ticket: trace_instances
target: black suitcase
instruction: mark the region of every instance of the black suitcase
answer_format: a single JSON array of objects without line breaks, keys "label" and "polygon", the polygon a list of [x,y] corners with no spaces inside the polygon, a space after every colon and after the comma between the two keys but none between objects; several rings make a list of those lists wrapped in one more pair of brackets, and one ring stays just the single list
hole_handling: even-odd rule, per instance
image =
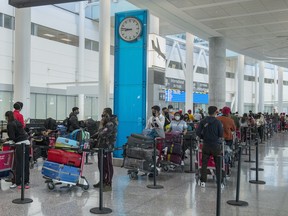
[{"label": "black suitcase", "polygon": [[145,139],[138,137],[132,136],[132,135],[128,137],[127,144],[129,148],[134,147],[145,148],[145,149],[149,148],[153,148],[154,144],[154,140],[153,139],[149,139],[145,138]]},{"label": "black suitcase", "polygon": [[[135,148],[127,148],[126,151],[126,156],[132,158],[140,159],[148,161],[153,161],[153,159],[154,149],[145,149],[137,147],[133,147]],[[156,154],[157,156],[157,151]]]},{"label": "black suitcase", "polygon": [[124,160],[124,168],[131,169],[139,169],[141,170],[150,172],[152,170],[151,167],[152,163],[148,162],[148,161],[132,158],[126,157]]},{"label": "black suitcase", "polygon": [[171,143],[173,144],[168,143],[170,144],[166,144],[165,147],[166,149],[167,147],[167,153],[169,154],[173,154],[180,155],[181,157],[182,153],[182,145]]}]

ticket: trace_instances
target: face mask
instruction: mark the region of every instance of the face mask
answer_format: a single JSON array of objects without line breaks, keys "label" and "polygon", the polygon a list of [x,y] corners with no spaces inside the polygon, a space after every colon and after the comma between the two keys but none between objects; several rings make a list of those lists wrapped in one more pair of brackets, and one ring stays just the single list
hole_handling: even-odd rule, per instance
[{"label": "face mask", "polygon": [[173,109],[169,109],[169,112],[173,112]]},{"label": "face mask", "polygon": [[154,113],[153,111],[152,114],[155,118],[156,114],[155,111]]},{"label": "face mask", "polygon": [[175,120],[178,120],[176,121],[180,120],[180,116],[175,116]]},{"label": "face mask", "polygon": [[78,115],[79,113],[79,111],[76,111],[75,114]]}]

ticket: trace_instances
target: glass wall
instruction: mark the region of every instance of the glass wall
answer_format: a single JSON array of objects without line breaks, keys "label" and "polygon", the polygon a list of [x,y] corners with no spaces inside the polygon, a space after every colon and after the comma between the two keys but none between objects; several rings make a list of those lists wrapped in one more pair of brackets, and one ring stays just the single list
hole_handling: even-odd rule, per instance
[{"label": "glass wall", "polygon": [[5,115],[4,117],[6,111],[12,110],[13,106],[12,97],[12,93],[10,92],[0,92],[0,119],[3,120],[5,119]]}]

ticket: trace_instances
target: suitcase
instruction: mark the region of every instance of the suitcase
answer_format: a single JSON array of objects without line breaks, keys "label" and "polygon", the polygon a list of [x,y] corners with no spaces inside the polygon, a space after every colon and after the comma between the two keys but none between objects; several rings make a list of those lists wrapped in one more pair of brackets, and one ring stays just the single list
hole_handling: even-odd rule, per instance
[{"label": "suitcase", "polygon": [[146,136],[145,136],[142,134],[133,134],[135,133],[131,134],[132,137],[143,140],[149,140],[149,141],[153,140],[153,138]]},{"label": "suitcase", "polygon": [[58,137],[56,140],[55,148],[56,147],[65,147],[70,148],[68,147],[72,148],[75,147],[79,147],[79,142],[75,141],[77,140],[73,140],[66,138],[62,137]]},{"label": "suitcase", "polygon": [[181,157],[182,153],[182,147],[181,145],[172,143],[173,144],[167,144],[166,143],[165,148],[167,148],[167,153],[169,154],[173,154],[180,155]]},{"label": "suitcase", "polygon": [[[153,159],[154,149],[144,149],[137,147],[133,147],[135,148],[127,148],[126,151],[126,156],[130,158],[143,159],[141,160],[152,161]],[[158,155],[157,152],[156,150],[156,155]]]},{"label": "suitcase", "polygon": [[62,164],[77,167],[81,167],[82,155],[77,153],[64,151],[64,150],[55,149],[51,149],[49,150],[48,151],[48,156],[47,160],[53,162]]},{"label": "suitcase", "polygon": [[134,147],[145,148],[145,149],[149,148],[153,148],[154,144],[154,140],[152,139],[143,139],[139,137],[129,136],[127,142],[128,147]]},{"label": "suitcase", "polygon": [[42,168],[42,174],[45,176],[50,178],[54,180],[62,181],[63,182],[74,183],[76,184],[78,182],[80,174],[80,168],[73,167],[48,161],[45,161]]},{"label": "suitcase", "polygon": [[166,156],[166,160],[176,164],[179,164],[180,165],[182,161],[182,159],[180,155],[172,154],[167,154]]},{"label": "suitcase", "polygon": [[125,157],[124,162],[124,168],[131,169],[139,169],[144,171],[148,171],[148,172],[152,171],[151,165],[153,164],[147,161],[133,158],[131,158]]},{"label": "suitcase", "polygon": [[177,132],[171,132],[165,133],[165,138],[166,142],[172,143],[172,142],[181,144],[182,142],[182,135],[181,137],[182,132],[175,131]]}]

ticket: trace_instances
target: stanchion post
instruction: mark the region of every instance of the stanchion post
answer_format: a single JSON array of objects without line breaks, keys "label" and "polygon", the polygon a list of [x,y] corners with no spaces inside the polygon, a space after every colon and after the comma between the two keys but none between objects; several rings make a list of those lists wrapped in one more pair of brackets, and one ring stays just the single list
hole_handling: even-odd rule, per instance
[{"label": "stanchion post", "polygon": [[249,149],[248,154],[249,152],[248,156],[248,160],[243,161],[249,163],[253,163],[256,161],[252,161],[251,158],[251,144],[252,134],[251,136],[252,131],[250,127],[250,129],[249,144]]},{"label": "stanchion post", "polygon": [[217,178],[217,195],[216,212],[216,216],[220,216],[221,214],[221,192],[222,176],[222,161],[223,159],[221,155],[217,156],[218,158],[218,163],[216,165],[218,168],[218,172],[216,173],[217,175],[216,180]]},{"label": "stanchion post", "polygon": [[248,206],[248,202],[243,201],[239,200],[240,186],[240,181],[241,173],[240,175],[241,167],[241,158],[242,146],[239,146],[238,161],[237,179],[236,196],[236,200],[231,200],[227,201],[228,204],[238,206]]},{"label": "stanchion post", "polygon": [[154,164],[153,171],[154,171],[153,176],[153,180],[154,184],[152,185],[147,185],[147,188],[154,189],[161,189],[165,188],[161,185],[157,185],[156,182],[156,168],[157,170],[156,163],[156,147],[157,139],[155,139],[154,142],[154,149],[153,158],[154,156],[153,160]]},{"label": "stanchion post", "polygon": [[23,204],[32,203],[33,201],[33,200],[29,198],[25,198],[25,163],[26,165],[25,160],[26,159],[25,156],[26,152],[25,147],[26,149],[26,145],[25,143],[21,143],[22,151],[22,166],[21,173],[22,171],[21,186],[21,198],[15,199],[12,201],[12,203],[17,204]]},{"label": "stanchion post", "polygon": [[99,207],[94,208],[90,209],[90,212],[94,214],[108,214],[112,212],[112,209],[103,207],[103,159],[104,149],[102,148],[100,148],[98,154],[100,154],[100,180],[99,197]]},{"label": "stanchion post", "polygon": [[253,184],[266,184],[266,182],[258,179],[258,174],[259,168],[258,166],[259,160],[258,156],[259,158],[259,154],[258,145],[259,147],[258,142],[258,138],[256,141],[256,180],[250,180],[249,182]]}]

